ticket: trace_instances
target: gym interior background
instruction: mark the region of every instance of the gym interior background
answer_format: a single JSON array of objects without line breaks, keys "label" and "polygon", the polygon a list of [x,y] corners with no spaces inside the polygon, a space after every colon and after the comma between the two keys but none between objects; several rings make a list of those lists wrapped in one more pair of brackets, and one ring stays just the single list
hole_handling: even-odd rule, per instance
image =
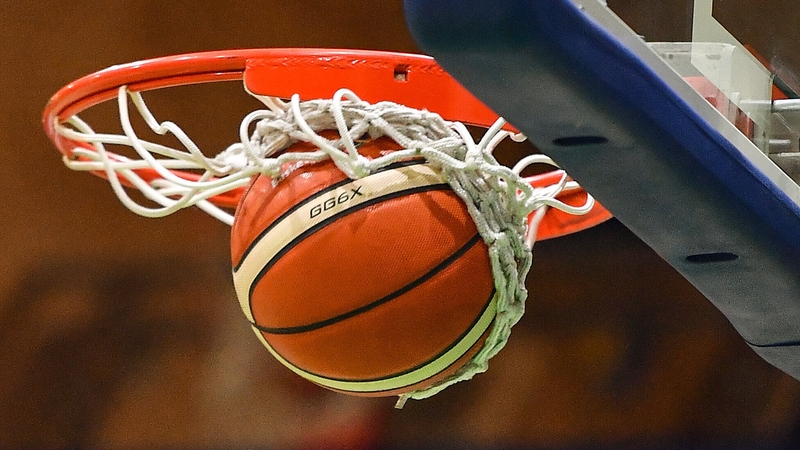
[{"label": "gym interior background", "polygon": [[[753,354],[718,311],[638,239],[614,220],[580,234],[536,244],[527,312],[504,351],[492,361],[490,371],[424,402],[410,401],[402,411],[393,409],[393,399],[363,399],[330,393],[302,381],[275,362],[248,329],[235,298],[230,275],[228,227],[194,209],[161,219],[142,219],[123,208],[103,180],[66,170],[40,127],[40,115],[49,96],[69,81],[110,65],[171,54],[215,49],[306,46],[418,51],[404,26],[401,1],[339,0],[202,2],[179,0],[41,2],[18,0],[0,4],[0,100],[3,173],[0,275],[0,448],[142,448],[387,449],[464,448],[468,449],[693,448],[795,448],[800,440],[800,384]],[[146,97],[160,119],[174,119],[210,153],[221,150],[237,138],[239,120],[258,105],[237,83],[174,89]],[[687,0],[660,2],[608,1],[621,16],[637,17],[632,26],[654,39],[682,39],[690,25],[674,18],[688,9]],[[119,122],[112,109],[92,113],[99,130]]]}]

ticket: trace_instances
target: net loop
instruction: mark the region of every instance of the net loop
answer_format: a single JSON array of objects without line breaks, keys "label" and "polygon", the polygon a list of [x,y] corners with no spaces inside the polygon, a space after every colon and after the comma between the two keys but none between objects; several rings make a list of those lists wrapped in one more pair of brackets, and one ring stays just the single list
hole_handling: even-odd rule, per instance
[{"label": "net loop", "polygon": [[[208,201],[211,197],[246,186],[257,173],[269,176],[277,183],[299,164],[330,159],[350,178],[359,179],[398,161],[422,157],[438,170],[465,204],[488,249],[496,292],[496,318],[484,345],[470,361],[452,375],[430,387],[401,395],[397,404],[399,408],[408,400],[430,397],[449,386],[487,370],[489,360],[504,347],[514,326],[523,315],[527,296],[525,281],[532,262],[531,248],[535,240],[537,227],[549,207],[573,214],[587,214],[595,204],[590,195],[582,206],[567,205],[556,197],[579,186],[565,175],[552,186],[534,188],[520,173],[531,164],[555,164],[545,155],[530,155],[511,168],[499,164],[492,152],[503,139],[523,140],[525,136],[502,129],[507,122],[498,119],[476,144],[465,124],[445,120],[437,114],[389,102],[367,103],[347,88],[337,91],[331,99],[303,101],[296,94],[287,102],[276,98],[257,96],[267,109],[255,111],[244,118],[239,129],[240,140],[215,156],[206,158],[195,143],[174,123],[157,121],[138,92],[129,92],[124,86],[119,89],[117,98],[123,135],[98,134],[76,116],[57,126],[59,134],[74,143],[73,156],[64,160],[71,169],[104,172],[116,194],[125,206],[137,213],[149,217],[160,217],[190,206],[197,206],[223,222],[233,224],[233,216]],[[153,133],[174,135],[183,148],[173,148],[141,139],[131,125],[128,97]],[[403,148],[372,159],[359,153],[356,141],[365,136],[374,139],[386,135]],[[139,190],[158,207],[139,204],[126,193],[122,182]],[[105,145],[124,145],[132,148],[138,159],[120,156],[107,151]],[[318,150],[307,152],[292,152],[289,147],[298,142],[312,143]],[[319,133],[336,129],[338,138],[329,139]],[[153,170],[156,176],[144,177],[142,170]],[[193,170],[195,177],[176,171]]]}]

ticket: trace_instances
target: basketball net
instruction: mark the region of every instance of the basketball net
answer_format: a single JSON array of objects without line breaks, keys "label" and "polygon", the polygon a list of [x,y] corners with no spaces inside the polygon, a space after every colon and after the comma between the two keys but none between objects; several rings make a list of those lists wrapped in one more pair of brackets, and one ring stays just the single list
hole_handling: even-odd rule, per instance
[{"label": "basketball net", "polygon": [[[399,408],[409,399],[425,399],[453,384],[487,370],[489,360],[504,347],[514,326],[523,315],[527,294],[525,280],[532,262],[531,248],[536,238],[536,229],[549,207],[577,215],[589,213],[595,203],[591,197],[581,206],[572,206],[558,200],[557,195],[580,188],[564,174],[558,183],[542,188],[535,188],[519,174],[530,164],[555,164],[545,155],[529,155],[510,168],[499,163],[491,153],[503,139],[524,140],[524,136],[507,131],[503,119],[497,120],[476,143],[463,123],[446,121],[437,114],[389,102],[367,103],[350,90],[341,89],[329,100],[301,101],[296,94],[287,103],[277,98],[254,95],[267,107],[247,115],[239,127],[240,141],[213,157],[206,157],[195,143],[175,123],[158,121],[147,107],[141,95],[122,86],[117,97],[123,134],[100,134],[76,116],[56,125],[59,134],[75,143],[73,158],[65,157],[64,162],[69,168],[82,171],[103,172],[122,203],[133,212],[148,217],[162,217],[184,208],[196,206],[230,226],[235,218],[227,211],[208,200],[229,191],[245,187],[256,174],[265,174],[280,183],[287,164],[331,159],[350,179],[362,178],[395,162],[422,157],[441,173],[455,192],[465,203],[478,231],[488,246],[496,292],[497,312],[492,329],[481,350],[456,373],[430,387],[401,395],[398,401]],[[132,127],[129,107],[131,102],[153,133],[175,136],[183,148],[174,148],[139,138]],[[386,135],[404,148],[370,160],[360,154],[356,141],[365,137],[374,139]],[[106,145],[120,145],[132,148],[137,156],[129,157],[106,151]],[[319,149],[312,152],[283,151],[299,142],[309,142]],[[154,206],[133,199],[122,186],[135,186]],[[318,133],[327,130],[337,130],[339,138],[329,140]],[[139,172],[151,168],[157,175],[143,178]],[[199,174],[190,179],[176,170]]]}]

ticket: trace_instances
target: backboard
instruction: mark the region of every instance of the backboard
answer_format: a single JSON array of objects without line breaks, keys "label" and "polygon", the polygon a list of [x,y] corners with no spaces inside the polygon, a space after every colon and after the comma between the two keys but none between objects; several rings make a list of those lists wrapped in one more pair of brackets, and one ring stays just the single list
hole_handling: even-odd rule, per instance
[{"label": "backboard", "polygon": [[800,53],[792,51],[799,34],[791,24],[800,14],[795,2],[784,0],[757,3],[744,0],[670,0],[658,2],[634,2],[590,0],[405,0],[406,19],[417,43],[470,91],[528,136],[546,154],[552,157],[630,229],[704,294],[729,320],[755,352],[774,365],[800,380],[800,195],[798,163],[798,134],[800,118],[795,100],[800,89]]}]

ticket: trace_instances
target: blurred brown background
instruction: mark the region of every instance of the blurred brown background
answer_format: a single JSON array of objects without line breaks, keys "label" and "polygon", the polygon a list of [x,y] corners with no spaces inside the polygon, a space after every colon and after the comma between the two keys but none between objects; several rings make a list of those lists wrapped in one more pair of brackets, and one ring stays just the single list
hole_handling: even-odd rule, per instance
[{"label": "blurred brown background", "polygon": [[[3,172],[0,275],[0,448],[259,448],[282,449],[343,448],[799,448],[800,384],[753,355],[720,314],[701,296],[615,220],[574,236],[537,244],[528,285],[531,292],[528,311],[505,350],[493,361],[489,372],[426,401],[410,402],[402,411],[393,410],[393,399],[359,399],[328,393],[297,379],[273,361],[248,329],[234,296],[228,259],[228,227],[197,211],[185,211],[165,219],[143,219],[123,209],[103,180],[66,170],[40,128],[40,113],[50,95],[70,80],[113,64],[182,52],[247,47],[314,46],[416,51],[404,25],[401,1],[337,0],[196,2],[78,0],[69,2],[13,0],[0,3],[0,135]],[[257,105],[234,83],[223,86],[178,89],[151,102],[159,117],[175,119],[211,153],[235,141],[239,120]],[[654,40],[686,38],[688,1],[659,2],[608,0],[640,32]],[[116,120],[112,113],[94,113],[98,124],[110,127]]]}]

